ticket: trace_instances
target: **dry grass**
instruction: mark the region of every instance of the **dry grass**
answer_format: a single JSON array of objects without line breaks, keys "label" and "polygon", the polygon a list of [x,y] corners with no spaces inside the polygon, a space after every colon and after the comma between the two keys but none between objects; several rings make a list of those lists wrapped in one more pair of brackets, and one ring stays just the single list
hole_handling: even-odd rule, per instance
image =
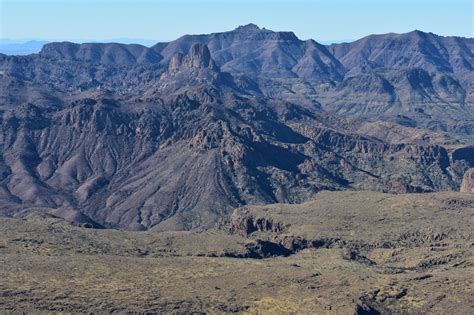
[{"label": "dry grass", "polygon": [[[249,314],[305,314],[309,313],[353,314],[358,304],[383,312],[468,314],[473,310],[473,282],[472,238],[467,234],[466,226],[472,223],[472,208],[466,208],[472,198],[465,195],[451,194],[396,196],[367,193],[339,193],[328,193],[320,196],[320,201],[299,206],[307,210],[299,212],[283,205],[271,212],[268,207],[257,207],[255,211],[261,211],[292,224],[286,233],[304,232],[306,236],[337,235],[354,239],[370,240],[384,238],[390,239],[407,229],[413,229],[415,225],[424,231],[435,225],[447,230],[451,221],[453,232],[440,242],[431,241],[420,244],[410,243],[393,248],[375,248],[360,252],[376,264],[347,259],[344,255],[345,248],[328,248],[306,249],[287,257],[277,257],[266,259],[245,259],[200,256],[207,253],[243,252],[256,235],[271,237],[262,232],[245,238],[226,234],[221,231],[157,233],[83,229],[57,219],[32,215],[24,219],[0,219],[0,311],[5,312],[29,311],[94,312],[218,313],[242,312]],[[329,196],[350,202],[350,198],[359,198],[361,202],[351,204],[360,208],[361,213],[349,207],[340,220],[351,223],[353,234],[342,228],[332,230],[332,221],[328,219],[324,230],[326,217],[313,215],[322,209],[342,210],[346,205],[328,207]],[[364,231],[379,216],[385,216],[389,222],[393,222],[394,230],[387,229],[387,225],[374,225],[370,235]],[[363,206],[375,202],[383,206],[373,210],[372,217]],[[449,211],[450,220],[445,222],[442,210]],[[440,206],[434,210],[427,202]],[[423,226],[420,222],[423,216],[426,222]],[[301,221],[300,214],[308,219]],[[359,221],[370,215],[365,222]],[[311,223],[314,230],[309,234]],[[328,210],[327,218],[333,214]]]}]

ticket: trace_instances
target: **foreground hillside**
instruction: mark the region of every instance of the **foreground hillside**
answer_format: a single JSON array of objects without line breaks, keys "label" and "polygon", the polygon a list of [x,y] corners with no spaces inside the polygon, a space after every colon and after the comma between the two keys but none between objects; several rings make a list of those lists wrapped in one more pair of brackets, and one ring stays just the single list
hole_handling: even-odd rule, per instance
[{"label": "foreground hillside", "polygon": [[474,204],[474,195],[454,193],[406,194],[396,195],[368,192],[320,192],[315,200],[298,205],[280,204],[239,208],[208,231],[182,232],[131,232],[82,228],[55,217],[28,214],[22,218],[0,218],[0,235],[0,311],[44,311],[93,312],[128,311],[135,312],[216,313],[237,312],[273,314],[294,312],[307,313],[371,314],[386,313],[439,313],[466,314],[472,311],[473,284],[471,278],[473,271],[472,231]]}]

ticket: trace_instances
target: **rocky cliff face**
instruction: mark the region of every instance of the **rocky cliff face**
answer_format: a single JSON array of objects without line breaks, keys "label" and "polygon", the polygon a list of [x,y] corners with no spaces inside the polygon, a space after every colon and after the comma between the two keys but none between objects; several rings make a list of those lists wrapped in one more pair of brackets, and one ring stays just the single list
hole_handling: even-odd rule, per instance
[{"label": "rocky cliff face", "polygon": [[464,174],[460,189],[460,192],[467,193],[474,193],[474,169],[472,168],[471,168]]},{"label": "rocky cliff face", "polygon": [[181,53],[177,53],[170,58],[169,67],[169,72],[173,73],[177,72],[183,68],[207,68],[219,71],[212,58],[211,57],[208,47],[205,45],[197,43],[192,46],[186,56]]},{"label": "rocky cliff face", "polygon": [[[0,212],[5,215],[16,215],[30,211],[42,211],[92,225],[137,230],[151,229],[166,230],[208,227],[236,206],[281,202],[296,203],[312,198],[320,190],[362,189],[396,193],[458,190],[464,171],[473,166],[467,140],[472,132],[464,87],[453,73],[432,73],[422,69],[375,70],[355,77],[346,75],[347,69],[327,48],[312,41],[300,42],[292,32],[274,32],[249,25],[230,32],[186,37],[150,48],[136,45],[52,43],[39,54],[24,57],[0,55],[0,146]],[[253,229],[267,229],[272,223],[256,220],[242,224]],[[369,133],[360,126],[374,125],[373,117],[388,120]],[[434,134],[432,129],[445,131]]]}]

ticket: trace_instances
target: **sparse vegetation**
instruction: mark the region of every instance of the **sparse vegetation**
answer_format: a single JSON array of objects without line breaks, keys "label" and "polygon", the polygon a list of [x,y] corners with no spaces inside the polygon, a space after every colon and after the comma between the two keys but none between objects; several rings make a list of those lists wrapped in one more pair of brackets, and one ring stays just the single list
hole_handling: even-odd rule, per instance
[{"label": "sparse vegetation", "polygon": [[[233,214],[214,229],[203,232],[131,232],[112,230],[87,229],[50,216],[30,214],[20,219],[0,218],[0,279],[0,310],[7,311],[113,312],[222,313],[239,312],[253,314],[321,313],[360,314],[368,310],[384,313],[436,313],[467,314],[472,310],[473,274],[472,225],[474,196],[456,193],[393,195],[368,192],[321,192],[314,201],[298,205],[273,205],[249,207],[235,210]],[[242,236],[228,226],[237,223],[242,215],[280,222],[284,229],[258,229]],[[270,258],[252,260],[250,251],[259,240],[285,246],[291,252],[286,256],[278,256],[279,252],[266,252]],[[312,244],[305,247],[297,244]]]}]

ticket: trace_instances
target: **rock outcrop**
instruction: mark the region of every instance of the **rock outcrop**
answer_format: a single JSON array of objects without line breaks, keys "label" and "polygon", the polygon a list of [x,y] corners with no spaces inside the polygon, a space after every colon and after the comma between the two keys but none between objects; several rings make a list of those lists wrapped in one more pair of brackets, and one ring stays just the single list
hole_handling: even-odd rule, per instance
[{"label": "rock outcrop", "polygon": [[175,54],[170,60],[169,65],[169,72],[174,73],[178,71],[182,68],[206,68],[218,71],[218,68],[215,63],[211,57],[209,50],[207,46],[203,44],[195,43],[189,50],[187,55],[180,53]]},{"label": "rock outcrop", "polygon": [[464,174],[460,189],[460,192],[467,193],[474,193],[474,168],[471,168]]}]

